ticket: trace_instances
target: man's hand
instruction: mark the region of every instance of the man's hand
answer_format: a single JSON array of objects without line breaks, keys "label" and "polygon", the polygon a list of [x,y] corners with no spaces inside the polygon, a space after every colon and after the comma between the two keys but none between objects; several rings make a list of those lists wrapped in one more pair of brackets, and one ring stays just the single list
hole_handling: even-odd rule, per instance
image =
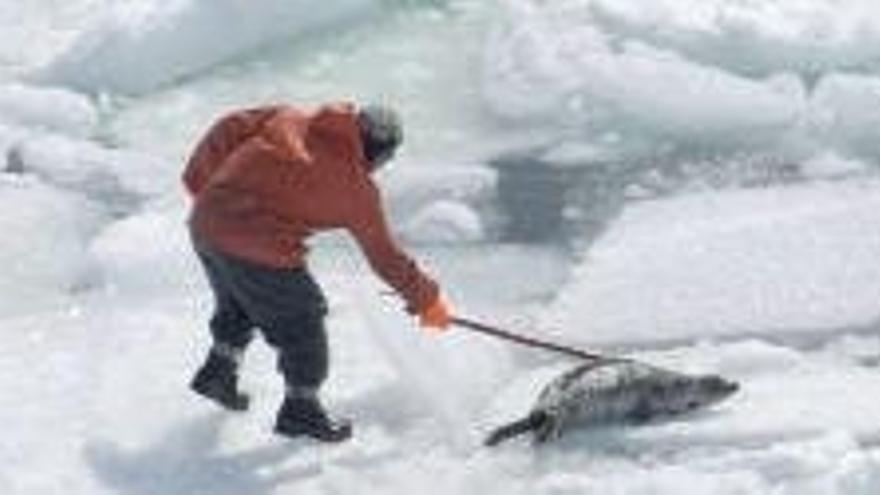
[{"label": "man's hand", "polygon": [[422,327],[435,330],[441,332],[446,330],[451,322],[452,317],[451,310],[442,296],[438,295],[434,301],[422,310],[419,316],[419,322]]}]

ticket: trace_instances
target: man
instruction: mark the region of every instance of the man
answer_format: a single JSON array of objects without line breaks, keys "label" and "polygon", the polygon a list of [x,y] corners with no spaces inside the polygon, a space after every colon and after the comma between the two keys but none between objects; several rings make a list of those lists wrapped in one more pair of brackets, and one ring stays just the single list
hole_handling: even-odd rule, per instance
[{"label": "man", "polygon": [[450,324],[450,313],[436,284],[395,244],[386,222],[378,190],[370,175],[392,158],[403,137],[396,112],[378,104],[361,108],[340,102],[309,110],[281,105],[237,111],[218,120],[197,146],[187,165],[183,180],[194,201],[189,223],[192,240],[215,297],[216,307],[210,322],[213,344],[206,360],[191,382],[191,389],[231,410],[247,410],[249,397],[238,390],[238,364],[257,327],[278,355],[278,368],[286,383],[286,395],[276,417],[275,432],[292,438],[302,435],[333,443],[351,437],[351,424],[329,418],[319,400],[318,391],[328,371],[328,354],[324,323],[327,307],[321,289],[312,278],[306,264],[306,238],[317,231],[342,228],[353,234],[373,270],[402,296],[410,313],[419,315],[421,326],[443,329]]}]

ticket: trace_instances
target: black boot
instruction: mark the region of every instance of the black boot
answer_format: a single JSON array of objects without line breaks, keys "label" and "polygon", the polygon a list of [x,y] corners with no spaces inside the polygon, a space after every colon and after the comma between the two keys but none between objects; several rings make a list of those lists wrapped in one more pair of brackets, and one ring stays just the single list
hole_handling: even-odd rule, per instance
[{"label": "black boot", "polygon": [[278,434],[292,438],[302,435],[310,437],[323,442],[334,443],[345,441],[352,436],[352,426],[348,420],[335,420],[330,418],[316,397],[295,397],[287,396],[284,401],[277,415],[274,431]]},{"label": "black boot", "polygon": [[237,411],[246,411],[249,406],[249,396],[238,391],[237,387],[238,379],[236,359],[212,350],[206,361],[198,371],[190,384],[191,389],[203,396],[212,400],[228,410]]}]

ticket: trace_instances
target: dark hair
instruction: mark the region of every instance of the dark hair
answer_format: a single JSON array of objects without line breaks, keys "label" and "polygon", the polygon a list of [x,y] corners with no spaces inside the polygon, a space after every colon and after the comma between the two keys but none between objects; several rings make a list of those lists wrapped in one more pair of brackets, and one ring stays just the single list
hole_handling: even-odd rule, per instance
[{"label": "dark hair", "polygon": [[358,117],[363,145],[363,153],[373,171],[391,159],[402,141],[402,128],[399,117],[395,111],[389,107],[382,105],[367,105],[360,109]]}]

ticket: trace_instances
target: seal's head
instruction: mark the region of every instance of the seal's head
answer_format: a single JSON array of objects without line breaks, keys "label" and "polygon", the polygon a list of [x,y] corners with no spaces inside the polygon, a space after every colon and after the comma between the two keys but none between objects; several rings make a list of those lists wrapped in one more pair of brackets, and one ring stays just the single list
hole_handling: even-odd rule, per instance
[{"label": "seal's head", "polygon": [[650,416],[673,415],[693,411],[716,404],[728,398],[739,390],[739,384],[716,375],[706,375],[694,376],[674,374],[669,374],[658,378],[648,386],[643,406],[648,411],[642,411]]}]

